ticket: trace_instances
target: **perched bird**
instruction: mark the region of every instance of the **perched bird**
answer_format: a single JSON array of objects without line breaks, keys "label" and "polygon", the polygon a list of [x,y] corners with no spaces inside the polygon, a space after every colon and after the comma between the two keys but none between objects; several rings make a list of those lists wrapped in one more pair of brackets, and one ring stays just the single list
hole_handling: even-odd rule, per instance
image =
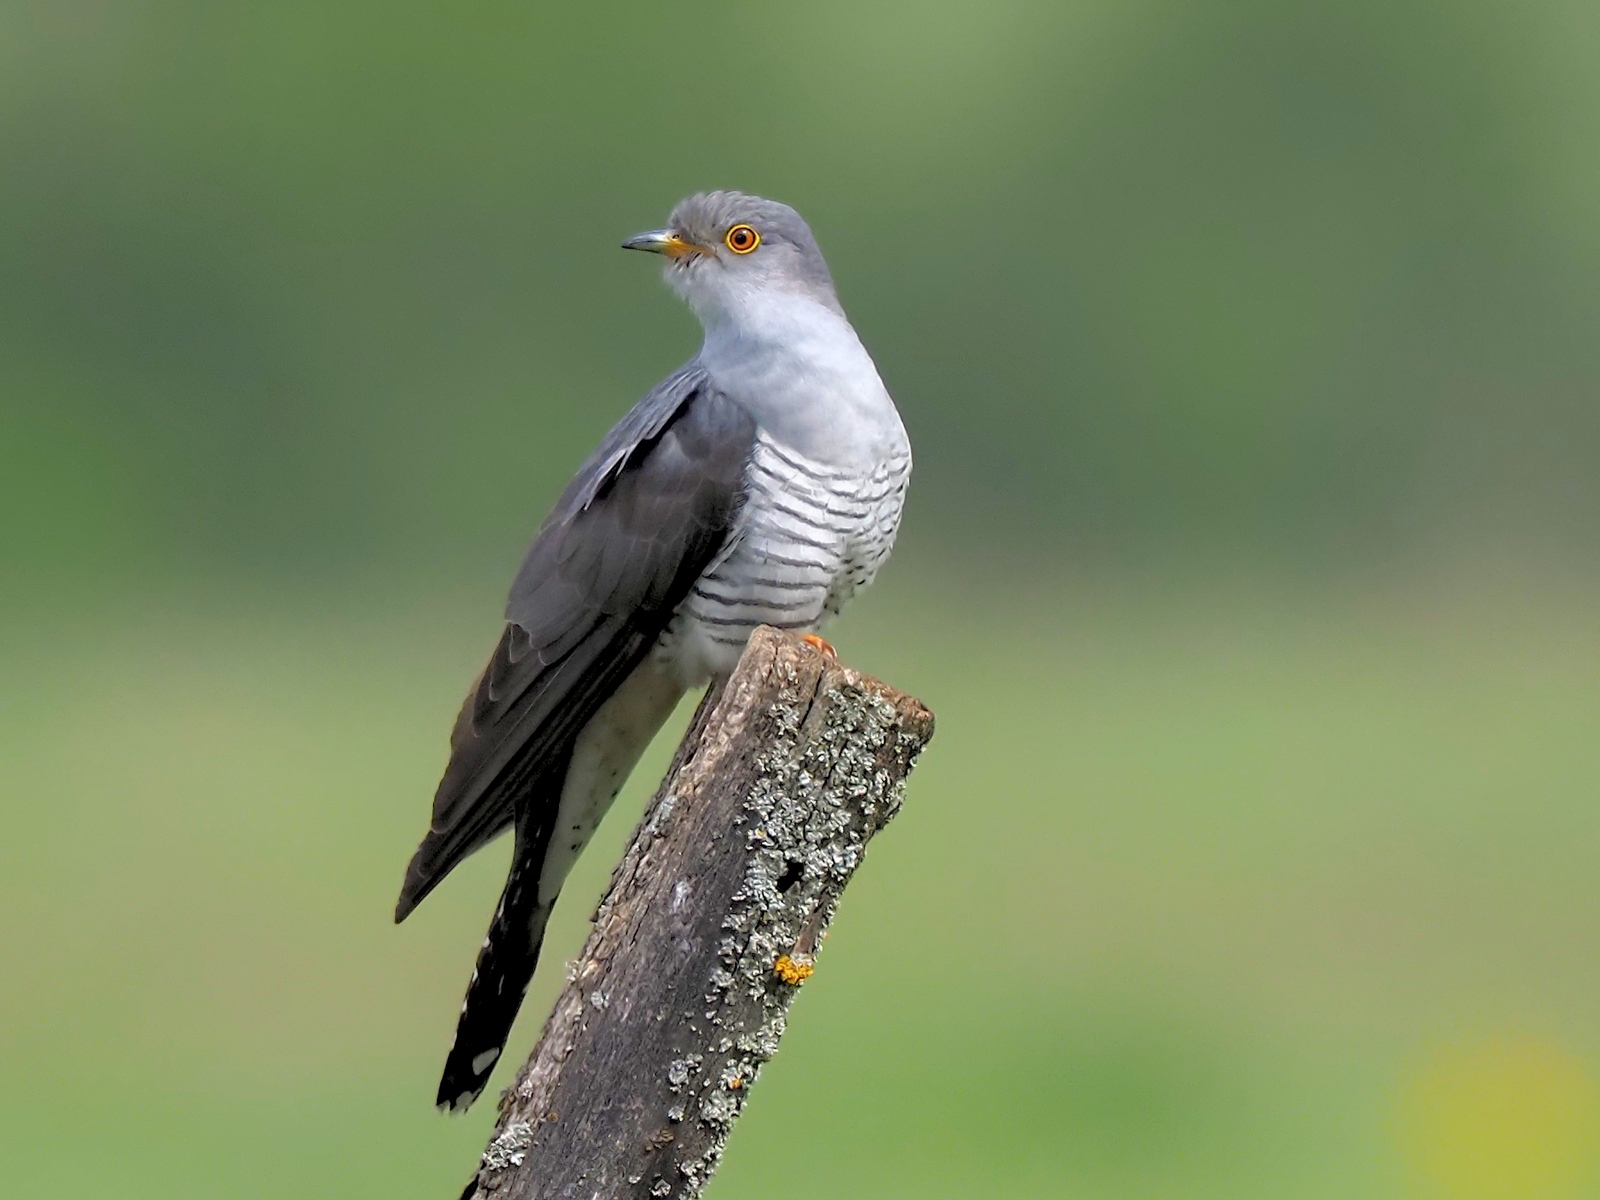
[{"label": "perched bird", "polygon": [[537,534],[512,587],[500,642],[459,712],[429,828],[407,869],[395,916],[402,921],[459,862],[510,827],[516,839],[510,873],[473,972],[436,1099],[441,1108],[462,1111],[482,1094],[535,969],[548,918],[567,874],[646,746],[686,691],[732,672],[751,632],[761,623],[812,634],[876,575],[893,545],[911,470],[910,446],[898,412],[837,299],[829,270],[808,225],[787,205],[733,191],[695,195],[676,206],[668,227],[630,237],[622,246],[665,256],[665,279],[694,311],[706,333],[699,353],[650,392],[612,429],[565,490]]}]

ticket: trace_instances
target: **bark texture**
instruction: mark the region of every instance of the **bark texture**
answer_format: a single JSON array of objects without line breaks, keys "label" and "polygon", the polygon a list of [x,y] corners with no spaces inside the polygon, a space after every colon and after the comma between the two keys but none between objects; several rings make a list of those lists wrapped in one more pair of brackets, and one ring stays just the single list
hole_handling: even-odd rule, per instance
[{"label": "bark texture", "polygon": [[811,972],[816,949],[869,840],[898,810],[908,772],[933,732],[933,715],[918,701],[840,665],[799,638],[762,627],[723,690],[706,696],[597,910],[593,930],[528,1062],[501,1100],[499,1123],[465,1196],[525,1200],[697,1197],[709,1178],[762,1065],[775,1054],[795,992]]}]

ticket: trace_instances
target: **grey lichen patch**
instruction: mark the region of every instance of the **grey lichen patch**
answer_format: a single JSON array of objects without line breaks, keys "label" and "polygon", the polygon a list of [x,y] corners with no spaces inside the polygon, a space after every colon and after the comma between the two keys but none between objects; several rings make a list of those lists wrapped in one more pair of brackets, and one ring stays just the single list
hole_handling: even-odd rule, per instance
[{"label": "grey lichen patch", "polygon": [[668,1081],[674,1091],[680,1090],[688,1081],[690,1077],[700,1071],[704,1056],[700,1054],[692,1054],[686,1057],[676,1060],[670,1064],[667,1074]]},{"label": "grey lichen patch", "polygon": [[517,1121],[510,1124],[496,1137],[492,1140],[482,1156],[482,1167],[491,1172],[501,1172],[513,1166],[520,1166],[533,1140],[533,1132],[531,1124],[525,1121]]},{"label": "grey lichen patch", "polygon": [[770,1059],[776,1054],[780,1040],[786,1028],[786,1012],[779,1008],[770,1019],[755,1029],[740,1035],[734,1045],[760,1063]]},{"label": "grey lichen patch", "polygon": [[729,1091],[719,1090],[711,1093],[700,1105],[699,1114],[702,1120],[712,1126],[724,1127],[731,1126],[740,1107],[738,1099]]}]

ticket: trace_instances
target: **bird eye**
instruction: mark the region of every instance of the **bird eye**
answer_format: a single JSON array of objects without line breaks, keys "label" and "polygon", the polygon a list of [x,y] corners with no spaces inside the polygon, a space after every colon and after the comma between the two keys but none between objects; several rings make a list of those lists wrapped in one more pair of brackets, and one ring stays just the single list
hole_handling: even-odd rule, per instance
[{"label": "bird eye", "polygon": [[757,231],[751,226],[747,224],[739,224],[732,227],[725,236],[725,243],[730,250],[737,254],[743,255],[753,251],[759,246],[761,239]]}]

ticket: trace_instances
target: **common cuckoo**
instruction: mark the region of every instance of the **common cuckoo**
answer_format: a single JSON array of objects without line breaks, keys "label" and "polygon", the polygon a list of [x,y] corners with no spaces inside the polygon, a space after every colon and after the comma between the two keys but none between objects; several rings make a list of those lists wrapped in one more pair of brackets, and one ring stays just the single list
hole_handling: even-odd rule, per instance
[{"label": "common cuckoo", "polygon": [[895,406],[838,301],[828,267],[806,222],[785,204],[724,190],[690,197],[675,208],[668,227],[629,238],[623,247],[664,255],[666,279],[705,328],[700,352],[651,391],[614,427],[568,485],[532,543],[511,590],[501,639],[454,723],[449,761],[434,800],[430,827],[409,865],[395,914],[402,921],[459,862],[509,828],[515,833],[512,866],[470,982],[438,1092],[439,1106],[460,1111],[483,1092],[534,971],[548,919],[566,875],[643,751],[685,692],[731,672],[754,628],[762,623],[811,635],[877,574],[894,542],[911,469],[910,445]]}]

